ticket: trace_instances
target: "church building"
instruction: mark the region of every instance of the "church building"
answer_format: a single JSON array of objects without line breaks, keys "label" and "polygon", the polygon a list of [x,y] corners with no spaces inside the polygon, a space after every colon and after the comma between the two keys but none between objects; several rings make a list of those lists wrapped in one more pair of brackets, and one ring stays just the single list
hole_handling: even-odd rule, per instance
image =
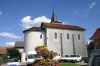
[{"label": "church building", "polygon": [[36,46],[42,45],[46,45],[48,49],[56,52],[60,55],[62,56],[69,55],[77,54],[83,56],[83,57],[87,57],[87,49],[85,43],[85,29],[81,27],[72,25],[65,25],[61,23],[63,22],[59,22],[56,16],[55,15],[54,11],[52,14],[51,21],[50,23],[44,22],[42,22],[40,27],[33,27],[23,31],[24,35],[24,50],[27,55],[28,50],[29,51],[34,51]]}]

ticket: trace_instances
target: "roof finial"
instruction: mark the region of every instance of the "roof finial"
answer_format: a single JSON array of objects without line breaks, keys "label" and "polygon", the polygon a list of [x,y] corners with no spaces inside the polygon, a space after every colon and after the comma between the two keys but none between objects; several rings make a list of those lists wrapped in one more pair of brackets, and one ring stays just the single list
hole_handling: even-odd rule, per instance
[{"label": "roof finial", "polygon": [[57,23],[58,21],[57,16],[56,16],[54,11],[54,7],[53,6],[53,11],[51,19],[51,23]]}]

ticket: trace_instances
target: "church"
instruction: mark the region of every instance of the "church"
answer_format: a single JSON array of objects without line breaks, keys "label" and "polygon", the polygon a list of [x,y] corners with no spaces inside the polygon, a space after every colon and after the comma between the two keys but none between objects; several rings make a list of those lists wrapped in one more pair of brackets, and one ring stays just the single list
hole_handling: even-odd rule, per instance
[{"label": "church", "polygon": [[53,12],[51,17],[51,21],[50,23],[44,22],[42,22],[40,27],[33,27],[23,31],[24,35],[24,50],[27,56],[27,52],[30,51],[34,51],[36,46],[42,45],[46,45],[49,50],[57,52],[59,55],[63,56],[67,55],[71,55],[75,54],[80,55],[83,57],[87,57],[87,49],[85,43],[85,29],[81,27],[72,25],[66,25],[61,22],[59,22],[54,12]]}]

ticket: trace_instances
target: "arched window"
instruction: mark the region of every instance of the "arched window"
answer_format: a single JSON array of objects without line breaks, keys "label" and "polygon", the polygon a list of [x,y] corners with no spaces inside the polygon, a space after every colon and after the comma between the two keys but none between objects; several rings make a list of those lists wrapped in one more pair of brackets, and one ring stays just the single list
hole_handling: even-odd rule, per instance
[{"label": "arched window", "polygon": [[57,33],[55,31],[54,36],[54,38],[57,39]]},{"label": "arched window", "polygon": [[78,34],[78,40],[80,40],[80,34]]},{"label": "arched window", "polygon": [[67,39],[69,39],[69,33],[67,33]]},{"label": "arched window", "polygon": [[40,35],[40,39],[42,39],[42,35]]}]

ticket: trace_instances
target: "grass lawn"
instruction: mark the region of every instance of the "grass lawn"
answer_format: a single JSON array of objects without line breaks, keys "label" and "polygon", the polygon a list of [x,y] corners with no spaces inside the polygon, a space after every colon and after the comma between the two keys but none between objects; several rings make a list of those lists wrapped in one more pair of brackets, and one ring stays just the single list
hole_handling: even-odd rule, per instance
[{"label": "grass lawn", "polygon": [[80,66],[80,65],[72,63],[60,63],[60,66]]}]

